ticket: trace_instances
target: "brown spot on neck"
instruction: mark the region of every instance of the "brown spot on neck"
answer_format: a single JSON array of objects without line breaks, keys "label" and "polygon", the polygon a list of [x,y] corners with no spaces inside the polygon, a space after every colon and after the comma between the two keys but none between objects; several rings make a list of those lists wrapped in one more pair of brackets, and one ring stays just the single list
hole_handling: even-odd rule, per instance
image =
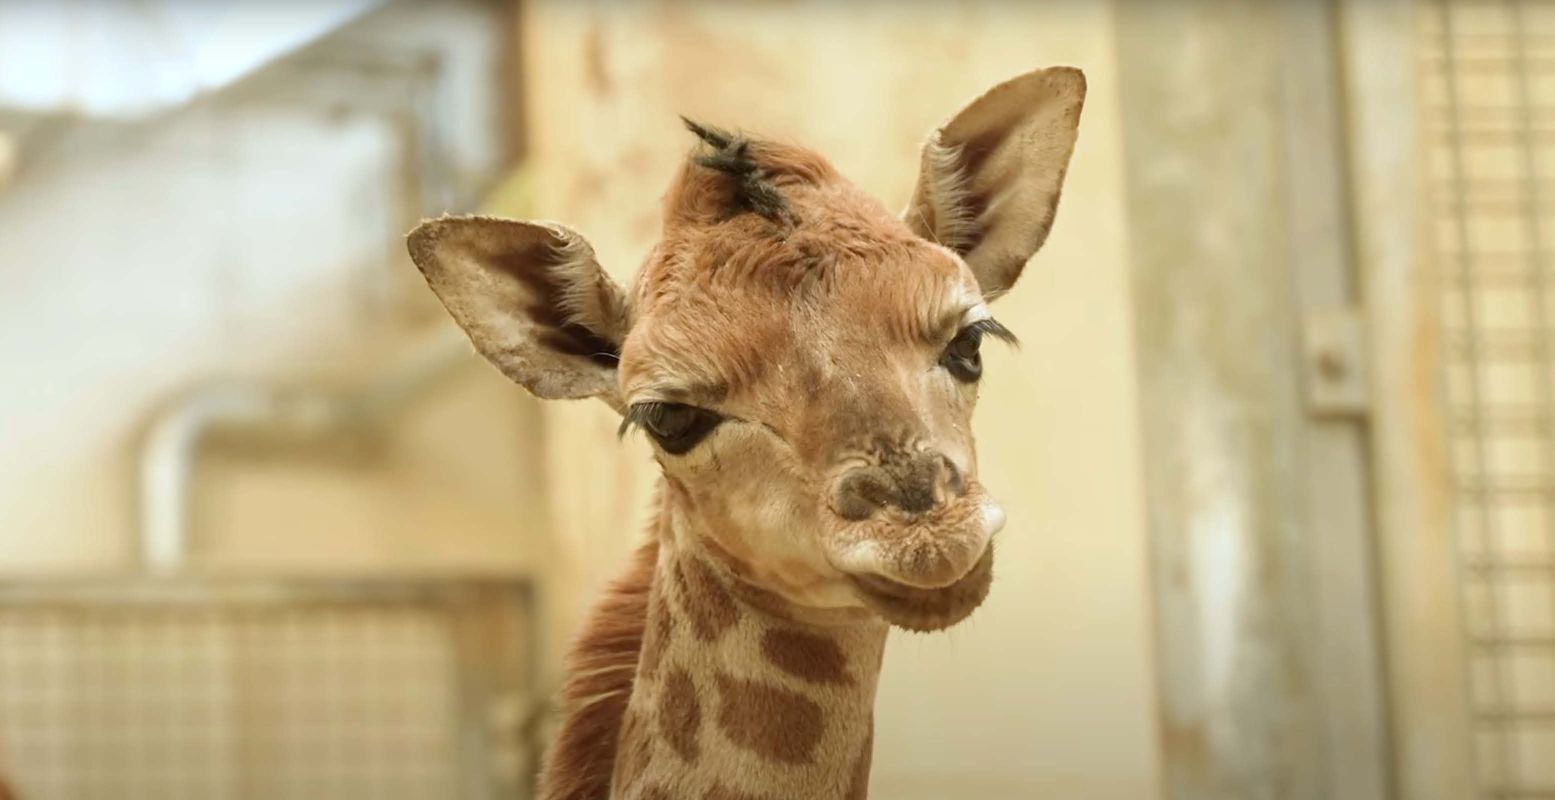
[{"label": "brown spot on neck", "polygon": [[663,593],[659,593],[652,599],[649,611],[649,620],[645,634],[639,675],[645,680],[652,680],[656,674],[662,659],[664,651],[669,645],[674,635],[676,624],[675,616],[668,606]]},{"label": "brown spot on neck", "polygon": [[700,755],[701,711],[695,684],[686,670],[677,669],[666,673],[660,692],[657,710],[659,734],[686,763],[695,763]]},{"label": "brown spot on neck", "polygon": [[712,567],[698,558],[687,558],[676,562],[673,567],[681,607],[697,637],[707,642],[714,642],[738,621],[740,613],[737,605]]},{"label": "brown spot on neck", "polygon": [[803,695],[773,685],[736,678],[720,671],[714,678],[721,698],[717,721],[720,728],[731,742],[770,760],[788,764],[808,764],[824,732],[824,712],[818,704]]},{"label": "brown spot on neck", "polygon": [[852,684],[854,679],[848,672],[847,657],[834,639],[816,634],[781,628],[771,628],[763,633],[761,643],[763,656],[782,671],[808,682],[824,684]]}]

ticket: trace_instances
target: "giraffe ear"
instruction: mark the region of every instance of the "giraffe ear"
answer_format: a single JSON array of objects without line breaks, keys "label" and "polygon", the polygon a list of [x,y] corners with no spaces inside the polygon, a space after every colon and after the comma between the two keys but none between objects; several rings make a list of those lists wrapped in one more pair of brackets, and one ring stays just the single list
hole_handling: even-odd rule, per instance
[{"label": "giraffe ear", "polygon": [[1055,67],[1023,74],[992,88],[930,134],[923,148],[920,175],[910,204],[904,214],[905,221],[921,236],[944,244],[963,256],[975,274],[986,298],[992,299],[1006,292],[1017,280],[1028,259],[1042,246],[1052,225],[1066,171],[1076,138],[1087,86],[1082,71],[1069,67]]},{"label": "giraffe ear", "polygon": [[479,352],[506,375],[542,399],[601,397],[619,408],[616,365],[629,322],[625,294],[600,267],[589,244],[574,231],[550,222],[524,222],[474,216],[426,220],[407,236],[410,255],[445,308],[468,335]]}]

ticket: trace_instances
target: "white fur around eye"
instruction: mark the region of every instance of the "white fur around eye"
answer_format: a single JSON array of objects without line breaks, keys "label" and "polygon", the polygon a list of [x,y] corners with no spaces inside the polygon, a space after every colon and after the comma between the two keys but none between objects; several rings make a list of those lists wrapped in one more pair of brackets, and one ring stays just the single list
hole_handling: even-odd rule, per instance
[{"label": "white fur around eye", "polygon": [[964,327],[983,320],[990,319],[992,315],[986,303],[979,302],[966,310],[963,314],[960,325]]}]

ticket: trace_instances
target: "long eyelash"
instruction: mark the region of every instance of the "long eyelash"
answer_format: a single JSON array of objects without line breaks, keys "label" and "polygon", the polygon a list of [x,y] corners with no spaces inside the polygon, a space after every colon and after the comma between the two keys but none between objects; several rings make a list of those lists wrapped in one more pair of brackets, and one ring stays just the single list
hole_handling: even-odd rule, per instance
[{"label": "long eyelash", "polygon": [[648,422],[656,418],[670,404],[662,401],[643,401],[631,405],[627,410],[618,429],[618,438],[623,438],[634,427],[640,428],[645,427]]},{"label": "long eyelash", "polygon": [[1020,343],[1017,336],[1002,324],[993,318],[987,318],[971,323],[961,333],[971,332],[978,336],[991,336],[1012,346],[1019,347]]}]

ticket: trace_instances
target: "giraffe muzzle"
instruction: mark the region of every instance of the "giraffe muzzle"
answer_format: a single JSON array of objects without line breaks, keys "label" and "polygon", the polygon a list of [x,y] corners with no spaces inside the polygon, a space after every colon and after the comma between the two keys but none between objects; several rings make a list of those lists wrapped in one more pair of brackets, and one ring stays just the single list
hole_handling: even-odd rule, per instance
[{"label": "giraffe muzzle", "polygon": [[966,574],[950,585],[935,589],[917,588],[876,576],[856,575],[851,578],[861,600],[889,623],[900,628],[916,632],[930,632],[947,628],[965,619],[985,600],[991,586],[993,549],[989,546]]},{"label": "giraffe muzzle", "polygon": [[[990,499],[976,482],[957,478],[957,490],[940,502],[903,508],[877,499],[888,490],[871,485],[860,490],[859,483],[872,484],[878,479],[869,466],[853,470],[839,482],[838,497],[832,506],[841,524],[826,541],[829,561],[837,569],[852,576],[884,580],[912,589],[933,590],[950,587],[968,575],[988,551],[993,536],[1005,525],[1004,511]],[[845,507],[858,492],[874,493],[867,514]]]}]

